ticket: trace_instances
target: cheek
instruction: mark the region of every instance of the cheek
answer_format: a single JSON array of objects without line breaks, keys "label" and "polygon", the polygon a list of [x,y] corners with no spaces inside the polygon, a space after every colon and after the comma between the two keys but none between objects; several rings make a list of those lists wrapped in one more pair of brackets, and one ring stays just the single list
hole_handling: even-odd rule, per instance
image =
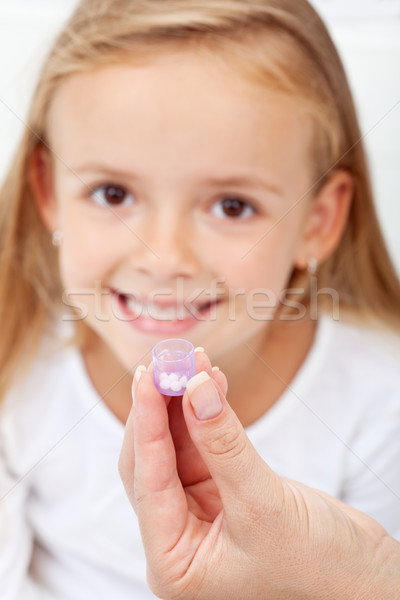
[{"label": "cheek", "polygon": [[252,249],[246,256],[242,257],[235,263],[226,264],[225,273],[225,286],[228,294],[230,315],[238,319],[246,319],[248,333],[257,331],[265,326],[273,317],[280,305],[283,294],[288,285],[293,268],[293,246],[284,240],[291,239],[281,235],[279,231],[273,231],[256,245]]},{"label": "cheek", "polygon": [[284,288],[290,277],[293,266],[293,258],[296,245],[288,242],[294,236],[282,231],[278,226],[266,235],[264,233],[241,249],[240,253],[235,252],[234,255],[220,257],[218,263],[219,271],[224,278],[226,286],[236,290],[242,288],[249,292],[261,288],[268,289],[277,294]]},{"label": "cheek", "polygon": [[60,248],[59,259],[61,278],[65,285],[92,287],[95,281],[104,279],[115,259],[116,252],[110,252],[114,244],[105,243],[107,236],[101,227],[97,227],[76,215],[70,214],[64,221],[62,226],[63,236],[63,242]]},{"label": "cheek", "polygon": [[62,281],[65,286],[92,287],[94,282],[101,279],[103,269],[101,268],[102,262],[94,251],[87,252],[77,244],[71,244],[65,239],[59,254],[59,260],[60,272]]}]

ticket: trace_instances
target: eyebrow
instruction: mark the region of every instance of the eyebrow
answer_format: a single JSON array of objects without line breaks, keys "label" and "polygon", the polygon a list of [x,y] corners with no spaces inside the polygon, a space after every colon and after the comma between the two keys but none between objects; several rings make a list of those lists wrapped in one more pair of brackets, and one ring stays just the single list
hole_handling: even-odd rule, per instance
[{"label": "eyebrow", "polygon": [[138,177],[135,173],[121,169],[115,169],[104,164],[98,163],[87,163],[81,164],[74,165],[72,170],[74,171],[86,173],[98,173],[105,174],[111,177],[122,177],[125,179],[138,179]]},{"label": "eyebrow", "polygon": [[261,188],[266,189],[275,195],[282,196],[282,191],[270,182],[255,174],[249,174],[247,175],[241,175],[226,177],[215,177],[206,179],[205,182],[207,185],[214,186],[218,185],[227,186]]},{"label": "eyebrow", "polygon": [[[267,190],[274,195],[278,196],[282,196],[282,190],[265,179],[258,175],[249,173],[241,175],[209,177],[201,181],[204,185],[212,187],[221,186],[225,187],[260,188]],[[139,176],[133,172],[129,172],[122,169],[115,169],[99,163],[87,164],[77,165],[73,171],[102,173],[108,176],[133,180],[138,180]]]}]

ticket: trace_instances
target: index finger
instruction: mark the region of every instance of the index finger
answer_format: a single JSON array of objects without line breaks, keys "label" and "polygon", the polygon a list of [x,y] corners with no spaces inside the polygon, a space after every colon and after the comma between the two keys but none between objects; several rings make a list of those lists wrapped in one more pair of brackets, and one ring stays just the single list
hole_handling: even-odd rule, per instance
[{"label": "index finger", "polygon": [[168,414],[165,399],[155,388],[151,372],[142,372],[139,380],[135,385],[135,403],[133,425],[135,464],[134,481],[134,502],[144,542],[151,545],[154,551],[160,552],[175,545],[186,525],[188,508],[184,491],[177,472],[175,449],[169,427]]}]

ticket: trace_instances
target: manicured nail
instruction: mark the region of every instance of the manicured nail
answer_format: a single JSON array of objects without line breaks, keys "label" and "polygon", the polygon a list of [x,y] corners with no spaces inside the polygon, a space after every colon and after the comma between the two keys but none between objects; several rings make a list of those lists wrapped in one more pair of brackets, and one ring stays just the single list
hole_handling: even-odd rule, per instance
[{"label": "manicured nail", "polygon": [[134,380],[137,386],[137,384],[138,384],[143,372],[146,372],[147,368],[143,365],[139,365],[136,370],[134,376]]},{"label": "manicured nail", "polygon": [[199,420],[205,420],[214,418],[222,411],[222,403],[216,388],[208,374],[203,370],[188,381],[187,386],[187,390],[189,395],[189,399],[195,414]]},{"label": "manicured nail", "polygon": [[145,366],[144,365],[140,365],[136,368],[135,372],[132,385],[132,400],[134,406],[135,404],[135,386],[137,386],[143,372],[147,370]]},{"label": "manicured nail", "polygon": [[215,367],[212,367],[212,372],[219,372],[220,370],[221,369],[217,366],[213,366]]},{"label": "manicured nail", "polygon": [[196,352],[203,353],[205,352],[205,349],[203,347],[199,346],[200,347],[196,347],[194,350],[195,354]]}]

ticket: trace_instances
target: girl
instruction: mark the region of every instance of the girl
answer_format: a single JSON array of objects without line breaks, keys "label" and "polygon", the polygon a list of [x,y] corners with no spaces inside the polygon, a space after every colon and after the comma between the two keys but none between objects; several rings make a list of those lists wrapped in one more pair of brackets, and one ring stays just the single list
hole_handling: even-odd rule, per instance
[{"label": "girl", "polygon": [[[212,363],[219,365],[229,381],[228,399],[259,453],[277,472],[328,492],[369,513],[394,535],[400,530],[398,337],[383,330],[400,330],[400,289],[375,216],[364,153],[352,101],[340,61],[323,24],[307,1],[149,0],[140,2],[83,0],[59,37],[44,67],[33,101],[24,138],[3,189],[1,201],[1,309],[2,313],[1,392],[4,398],[1,426],[1,581],[8,598],[148,598],[140,533],[116,470],[124,424],[130,411],[132,373],[138,364],[149,361],[152,346],[162,338],[183,337],[206,349]],[[180,403],[169,403],[171,429],[179,446]],[[200,348],[197,363],[210,364]],[[225,378],[216,370],[214,377],[223,387]]]}]

